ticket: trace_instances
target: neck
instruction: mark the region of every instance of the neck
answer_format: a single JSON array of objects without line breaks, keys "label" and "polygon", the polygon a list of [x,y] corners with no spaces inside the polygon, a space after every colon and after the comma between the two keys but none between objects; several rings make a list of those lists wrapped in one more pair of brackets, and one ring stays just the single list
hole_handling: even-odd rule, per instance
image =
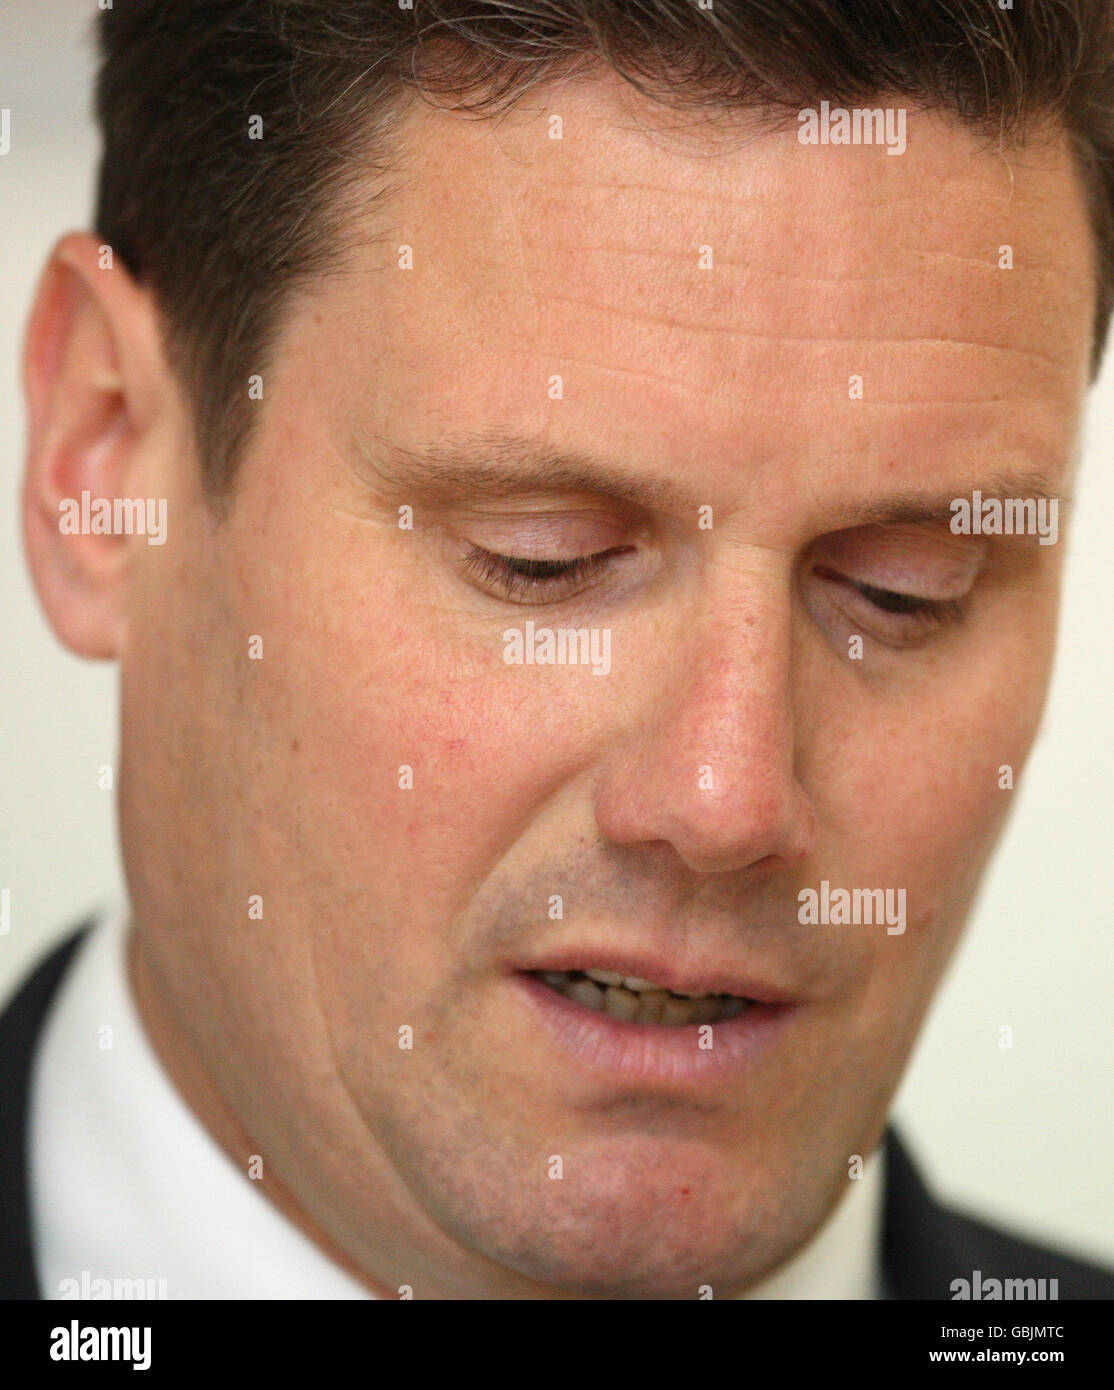
[{"label": "neck", "polygon": [[[129,986],[144,1030],[163,1068],[186,1105],[226,1155],[245,1174],[259,1149],[183,1038],[163,1000],[156,969],[135,929],[129,932],[126,953]],[[282,1182],[266,1166],[257,1184],[265,1197],[329,1258],[373,1296],[380,1299],[397,1299],[397,1292],[374,1282],[343,1250],[312,1222]]]}]

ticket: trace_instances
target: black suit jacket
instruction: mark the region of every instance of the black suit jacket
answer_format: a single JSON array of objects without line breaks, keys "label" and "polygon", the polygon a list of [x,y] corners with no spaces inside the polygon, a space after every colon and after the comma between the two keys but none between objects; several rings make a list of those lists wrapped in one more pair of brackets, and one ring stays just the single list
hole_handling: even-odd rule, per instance
[{"label": "black suit jacket", "polygon": [[[892,1130],[887,1134],[885,1152],[886,1177],[883,1264],[888,1296],[898,1299],[951,1299],[950,1281],[981,1271],[982,1280],[1030,1278],[1058,1279],[1059,1299],[1114,1299],[1114,1273],[1008,1234],[985,1223],[943,1207],[929,1194],[899,1137]],[[36,1277],[29,1223],[28,1107],[31,1060],[48,1008],[79,941],[90,924],[86,923],[50,952],[26,980],[0,1018],[0,1299],[39,1299],[42,1295]]]}]

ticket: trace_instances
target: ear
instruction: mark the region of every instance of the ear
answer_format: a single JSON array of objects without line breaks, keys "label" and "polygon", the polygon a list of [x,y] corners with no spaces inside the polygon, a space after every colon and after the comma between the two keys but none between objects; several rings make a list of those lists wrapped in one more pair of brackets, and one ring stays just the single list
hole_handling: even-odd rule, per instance
[{"label": "ear", "polygon": [[98,659],[119,655],[126,631],[128,580],[138,546],[148,544],[149,534],[122,533],[107,518],[124,516],[112,499],[154,497],[158,508],[158,455],[153,427],[171,401],[171,379],[163,354],[153,297],[138,286],[111,251],[90,234],[76,233],[62,237],[51,253],[35,294],[24,345],[24,386],[28,409],[28,435],[23,497],[24,539],[37,592],[57,638],[75,654]]}]

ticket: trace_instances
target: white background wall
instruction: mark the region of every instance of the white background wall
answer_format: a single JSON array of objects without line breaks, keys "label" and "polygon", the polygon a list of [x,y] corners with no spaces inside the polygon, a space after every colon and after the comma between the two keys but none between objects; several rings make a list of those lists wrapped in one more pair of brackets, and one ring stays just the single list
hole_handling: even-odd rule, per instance
[{"label": "white background wall", "polygon": [[[1110,364],[1092,396],[1088,440],[1069,564],[1057,674],[1042,734],[967,937],[938,999],[898,1099],[898,1117],[941,1193],[1114,1264],[1114,896],[1114,739],[1111,732],[1114,649],[1111,536],[1114,502],[1114,343]],[[37,607],[26,573],[17,517],[24,434],[19,360],[28,304],[47,253],[58,233],[88,224],[97,141],[90,113],[93,50],[86,34],[97,0],[0,0],[0,106],[12,110],[12,148],[0,164],[0,883],[12,892],[12,929],[0,939],[0,995],[57,932],[92,906],[122,896],[111,793],[97,790],[98,767],[116,762],[116,668],[72,659],[55,643]],[[999,1026],[1013,1027],[1013,1050],[999,1049]]]}]

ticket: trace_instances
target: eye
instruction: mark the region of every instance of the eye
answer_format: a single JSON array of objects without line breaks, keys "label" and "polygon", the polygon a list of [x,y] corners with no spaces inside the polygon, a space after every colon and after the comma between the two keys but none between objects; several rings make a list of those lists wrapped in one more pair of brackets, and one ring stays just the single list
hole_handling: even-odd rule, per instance
[{"label": "eye", "polygon": [[889,590],[853,580],[846,576],[822,566],[817,566],[813,573],[843,590],[845,609],[852,609],[856,618],[863,616],[877,639],[897,646],[912,645],[945,627],[962,622],[967,615],[962,601],[955,599],[932,599]]},{"label": "eye", "polygon": [[857,591],[879,610],[889,614],[917,617],[939,623],[957,622],[962,620],[965,611],[957,600],[931,600],[887,590],[864,584],[851,584]]},{"label": "eye", "polygon": [[570,596],[585,587],[605,569],[612,558],[626,551],[630,547],[617,547],[591,555],[566,559],[547,559],[508,556],[472,546],[464,561],[464,570],[484,588],[508,600],[524,604],[554,602]]}]

